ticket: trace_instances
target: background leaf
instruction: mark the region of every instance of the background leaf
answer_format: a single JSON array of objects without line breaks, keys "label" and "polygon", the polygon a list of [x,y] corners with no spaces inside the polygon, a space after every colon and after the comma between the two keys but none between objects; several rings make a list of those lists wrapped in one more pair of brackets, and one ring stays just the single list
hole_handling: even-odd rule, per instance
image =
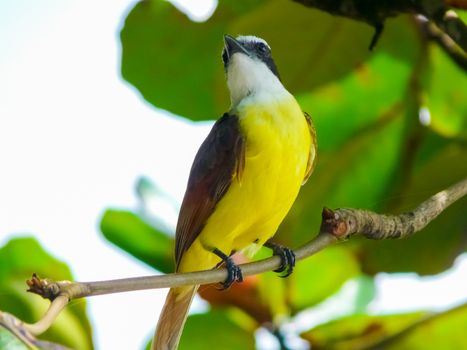
[{"label": "background leaf", "polygon": [[291,306],[294,313],[314,305],[324,300],[335,293],[347,280],[358,275],[360,271],[358,263],[353,255],[346,248],[339,246],[327,248],[328,249],[297,264],[294,272],[285,282],[286,297]]},{"label": "background leaf", "polygon": [[100,227],[101,231],[106,238],[111,242],[145,263],[158,270],[165,273],[169,273],[174,271],[174,264],[173,251],[174,243],[171,237],[142,220],[139,216],[129,211],[112,209],[108,209],[104,214],[101,220]]},{"label": "background leaf", "polygon": [[429,53],[431,60],[432,69],[430,71],[430,79],[426,82],[425,91],[425,96],[426,106],[430,112],[431,118],[430,127],[446,137],[460,137],[467,140],[467,75],[437,46],[431,46]]},{"label": "background leaf", "polygon": [[[456,202],[431,223],[422,232],[403,240],[386,240],[380,242],[361,240],[362,248],[358,254],[362,260],[363,267],[366,272],[373,273],[380,271],[396,272],[405,271],[416,271],[420,274],[433,274],[441,272],[450,267],[454,259],[461,253],[466,251],[467,245],[467,216],[465,215],[467,206],[467,197]],[[437,192],[460,180],[467,172],[467,148],[454,144],[449,144],[442,149],[437,150],[436,154],[416,170],[404,195],[399,205],[398,212],[409,210]]]},{"label": "background leaf", "polygon": [[[215,119],[228,109],[229,102],[220,55],[223,34],[252,34],[265,38],[270,45],[284,84],[297,98],[303,109],[312,115],[318,134],[318,165],[275,237],[287,246],[296,247],[310,240],[318,231],[323,206],[361,208],[395,214],[412,209],[433,194],[455,183],[467,175],[467,146],[465,142],[467,122],[466,75],[439,48],[428,41],[413,16],[398,16],[386,21],[382,37],[372,52],[367,50],[373,31],[368,25],[320,12],[287,0],[237,1],[221,0],[213,16],[204,23],[194,23],[167,2],[155,0],[139,2],[129,14],[122,33],[122,75],[141,92],[146,100],[156,106],[193,120]],[[375,242],[357,239],[326,250],[311,258],[298,263],[293,275],[284,281],[271,272],[260,275],[240,287],[236,286],[223,294],[207,288],[202,294],[214,307],[234,305],[252,317],[259,325],[272,322],[278,327],[284,318],[314,307],[334,294],[349,280],[356,281],[359,291],[350,312],[365,312],[375,292],[373,275],[380,272],[415,272],[421,274],[434,274],[449,268],[457,256],[465,251],[467,239],[466,199],[453,205],[422,232],[406,240]],[[379,316],[357,315],[316,328],[305,335],[318,347],[331,348],[338,343],[345,349],[352,344],[369,344],[405,328],[421,317],[422,313]],[[168,247],[170,243],[159,244],[157,248],[147,238],[143,249],[135,240],[120,238],[114,242],[147,263],[152,255],[163,256],[160,247]],[[199,327],[213,317],[210,313],[189,319]],[[263,249],[257,258],[269,256],[270,252]],[[166,262],[151,263],[167,269]],[[127,216],[127,222],[136,220]]]},{"label": "background leaf", "polygon": [[188,317],[180,343],[179,350],[202,350],[212,348],[221,348],[226,350],[249,349],[255,349],[255,344],[254,335],[251,330],[246,329],[244,323],[235,318],[235,314],[228,310],[224,309],[213,309],[206,313],[192,315]]},{"label": "background leaf", "polygon": [[[12,239],[0,249],[0,301],[1,309],[14,315],[24,321],[31,323],[35,322],[41,317],[48,307],[50,302],[39,297],[26,292],[27,286],[25,281],[31,277],[32,272],[36,272],[40,276],[44,276],[56,280],[73,280],[71,273],[66,265],[48,254],[35,239],[28,237]],[[49,330],[40,337],[75,349],[93,349],[91,327],[86,312],[86,304],[83,300],[78,303],[72,303],[65,308]]]},{"label": "background leaf", "polygon": [[400,337],[398,337],[389,342],[387,349],[393,350],[400,349],[428,350],[443,349],[461,349],[467,347],[467,338],[464,333],[467,322],[467,306],[464,305],[453,309],[429,320],[411,329]]},{"label": "background leaf", "polygon": [[402,314],[377,316],[357,315],[343,318],[318,326],[313,329],[302,334],[305,339],[309,341],[314,349],[332,349],[336,350],[345,349],[361,350],[378,349],[409,349],[413,350],[424,349],[461,349],[467,345],[467,340],[463,333],[467,319],[467,305],[461,305],[445,312],[431,315],[421,312]]},{"label": "background leaf", "polygon": [[[216,119],[229,108],[228,97],[220,55],[223,47],[222,35],[228,33],[233,35],[253,33],[263,37],[270,42],[279,67],[289,67],[281,70],[284,81],[292,92],[306,91],[318,85],[341,76],[360,63],[368,56],[367,41],[372,35],[369,26],[348,20],[333,17],[324,13],[306,8],[289,0],[271,1],[221,1],[209,21],[202,23],[191,22],[187,17],[166,1],[148,1],[138,3],[129,14],[121,33],[122,47],[122,76],[138,88],[146,100],[158,107],[194,120]],[[352,31],[354,35],[352,42],[347,41],[347,31]],[[342,59],[340,53],[343,48],[347,52],[346,59]],[[296,55],[297,50],[302,54]]]},{"label": "background leaf", "polygon": [[29,350],[28,346],[25,344],[7,329],[0,325],[0,349],[19,350]]},{"label": "background leaf", "polygon": [[414,313],[395,315],[376,316],[362,315],[355,315],[343,318],[318,326],[311,330],[302,334],[302,337],[309,341],[314,349],[334,349],[336,350],[351,349],[355,350],[368,348],[391,335],[404,329],[420,319],[424,314],[420,312]]}]

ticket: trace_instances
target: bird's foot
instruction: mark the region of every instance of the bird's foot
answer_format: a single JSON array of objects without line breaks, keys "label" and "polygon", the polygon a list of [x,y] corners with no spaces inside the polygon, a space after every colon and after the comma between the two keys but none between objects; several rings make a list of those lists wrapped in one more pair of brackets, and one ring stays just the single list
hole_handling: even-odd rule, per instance
[{"label": "bird's foot", "polygon": [[288,277],[292,273],[295,266],[296,259],[295,254],[292,249],[283,246],[272,242],[268,241],[263,245],[269,248],[273,251],[273,255],[281,257],[281,264],[278,269],[274,270],[274,272],[281,273],[285,271],[285,274],[281,275],[282,278]]},{"label": "bird's foot", "polygon": [[233,259],[222,252],[216,248],[212,252],[222,259],[228,274],[226,280],[222,284],[222,288],[219,290],[224,290],[229,288],[234,282],[242,282],[243,280],[242,272],[239,266],[234,263]]}]

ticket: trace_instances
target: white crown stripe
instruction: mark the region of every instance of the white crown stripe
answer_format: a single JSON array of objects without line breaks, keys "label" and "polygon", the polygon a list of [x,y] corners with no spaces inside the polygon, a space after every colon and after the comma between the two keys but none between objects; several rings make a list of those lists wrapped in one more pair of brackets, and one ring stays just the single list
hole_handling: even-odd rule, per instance
[{"label": "white crown stripe", "polygon": [[236,40],[242,42],[256,42],[256,43],[260,42],[264,44],[270,49],[271,49],[268,43],[263,39],[252,35],[243,36],[239,35],[241,36],[237,36]]}]

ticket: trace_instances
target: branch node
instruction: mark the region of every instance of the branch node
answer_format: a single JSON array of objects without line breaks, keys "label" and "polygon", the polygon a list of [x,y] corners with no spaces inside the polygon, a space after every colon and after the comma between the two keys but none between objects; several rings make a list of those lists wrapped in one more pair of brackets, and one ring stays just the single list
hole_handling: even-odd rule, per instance
[{"label": "branch node", "polygon": [[27,292],[31,292],[51,301],[55,300],[58,296],[63,294],[63,285],[72,285],[72,282],[68,281],[54,281],[50,279],[42,279],[35,273],[33,273],[32,278],[26,281],[26,283],[28,286]]},{"label": "branch node", "polygon": [[320,233],[326,232],[331,234],[340,240],[344,240],[348,238],[349,232],[349,225],[347,221],[343,220],[337,211],[334,211],[324,206],[322,213],[322,220],[320,229]]}]

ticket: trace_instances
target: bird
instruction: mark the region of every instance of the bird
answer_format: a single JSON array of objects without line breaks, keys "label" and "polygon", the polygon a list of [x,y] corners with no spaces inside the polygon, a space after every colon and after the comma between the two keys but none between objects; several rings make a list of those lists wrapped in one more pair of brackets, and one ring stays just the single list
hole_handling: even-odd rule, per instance
[{"label": "bird", "polygon": [[[315,128],[309,115],[303,112],[295,98],[283,85],[269,45],[264,39],[252,35],[233,37],[225,34],[222,59],[231,101],[231,108],[217,120],[196,154],[191,169],[176,228],[175,241],[176,272],[181,273],[215,268],[221,265],[227,269],[228,275],[222,286],[227,289],[232,283],[242,281],[241,269],[234,263],[232,256],[235,252],[246,251],[253,255],[264,245],[281,257],[281,266],[275,271],[290,274],[295,263],[295,257],[292,250],[271,240],[297,197],[300,187],[307,181],[315,166],[317,149]],[[152,344],[152,349],[169,350],[177,348],[192,300],[199,285],[170,288],[158,322]]]}]

